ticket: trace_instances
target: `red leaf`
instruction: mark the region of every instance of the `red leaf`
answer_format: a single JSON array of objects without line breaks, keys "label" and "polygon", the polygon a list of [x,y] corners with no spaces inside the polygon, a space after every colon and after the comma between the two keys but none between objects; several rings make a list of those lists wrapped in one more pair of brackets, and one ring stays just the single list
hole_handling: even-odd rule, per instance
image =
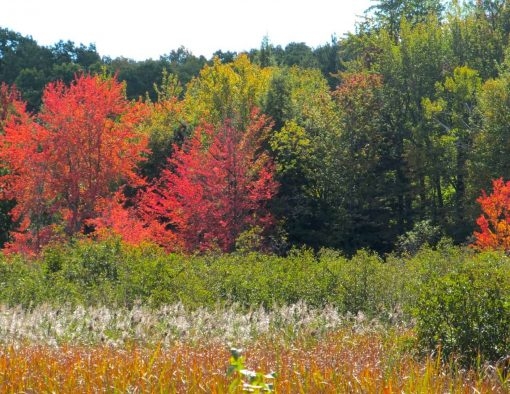
[{"label": "red leaf", "polygon": [[483,214],[475,221],[480,228],[480,231],[474,233],[476,240],[473,246],[479,249],[495,249],[510,250],[510,181],[505,183],[502,178],[493,181],[493,194],[487,195],[484,190],[481,195],[477,200],[481,207]]},{"label": "red leaf", "polygon": [[29,225],[18,229],[24,236],[13,235],[13,243],[30,245],[35,253],[48,239],[35,242],[31,239],[44,228],[61,228],[65,235],[69,236],[81,231],[85,221],[98,215],[97,202],[112,195],[121,183],[141,184],[142,180],[135,174],[135,166],[142,160],[147,144],[146,139],[137,133],[135,127],[144,114],[144,105],[133,104],[124,98],[124,85],[113,79],[81,75],[68,87],[60,82],[49,84],[44,91],[41,112],[35,116],[28,114],[22,105],[18,104],[16,117],[12,117],[5,126],[5,135],[0,144],[0,160],[7,165],[9,173],[2,178],[7,198],[16,198],[17,205],[12,214],[14,219]]},{"label": "red leaf", "polygon": [[274,166],[268,155],[261,148],[264,139],[271,126],[267,117],[254,111],[251,116],[251,120],[246,130],[240,130],[228,120],[217,130],[211,125],[205,124],[195,130],[194,134],[181,148],[175,147],[175,154],[169,162],[171,168],[164,171],[160,180],[144,197],[144,209],[152,220],[164,226],[165,230],[157,241],[168,244],[166,237],[176,236],[187,251],[201,251],[216,248],[226,251],[233,250],[237,237],[252,226],[266,228],[273,223],[267,204],[277,191],[278,184],[274,179]]}]

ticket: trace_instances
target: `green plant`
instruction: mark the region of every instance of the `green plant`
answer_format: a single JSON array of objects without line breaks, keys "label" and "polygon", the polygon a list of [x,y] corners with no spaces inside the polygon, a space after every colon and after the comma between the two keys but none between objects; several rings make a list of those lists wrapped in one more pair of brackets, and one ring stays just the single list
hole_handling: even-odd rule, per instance
[{"label": "green plant", "polygon": [[0,303],[12,306],[16,305],[20,305],[25,308],[30,308],[40,303],[44,298],[47,290],[44,285],[42,272],[39,266],[26,261],[20,256],[8,256],[10,257],[0,256]]},{"label": "green plant", "polygon": [[502,357],[506,356],[510,350],[510,279],[507,272],[510,267],[510,259],[502,254],[486,253],[468,258],[445,275],[433,277],[422,284],[416,312],[418,338],[423,349],[428,350],[440,349],[443,360],[447,360],[456,356],[463,365],[474,366],[484,362],[496,362]]},{"label": "green plant", "polygon": [[434,226],[430,220],[423,220],[414,224],[413,229],[398,237],[396,248],[400,254],[415,255],[423,247],[428,245],[434,247],[438,244],[442,235],[440,226]]},{"label": "green plant", "polygon": [[268,380],[273,380],[277,377],[275,372],[267,374],[246,369],[243,356],[242,355],[242,350],[237,348],[231,348],[230,364],[227,370],[227,376],[234,376],[234,379],[229,387],[229,392],[236,392],[237,389],[242,383],[243,391],[256,393],[269,392],[274,392],[274,383],[267,383]]}]

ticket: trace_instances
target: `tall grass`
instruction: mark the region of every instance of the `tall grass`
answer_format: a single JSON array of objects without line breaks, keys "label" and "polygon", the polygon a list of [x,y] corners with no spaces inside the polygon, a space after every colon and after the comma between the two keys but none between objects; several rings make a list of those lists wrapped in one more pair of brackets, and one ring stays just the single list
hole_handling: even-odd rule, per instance
[{"label": "tall grass", "polygon": [[214,310],[188,310],[181,305],[167,306],[154,311],[139,305],[131,309],[38,307],[31,311],[3,307],[0,311],[1,342],[0,349],[0,393],[37,392],[104,392],[227,393],[232,382],[226,375],[229,359],[229,345],[245,347],[246,365],[250,369],[277,372],[276,391],[280,393],[336,393],[365,392],[370,393],[489,392],[504,392],[510,389],[500,370],[487,366],[476,371],[456,369],[454,361],[449,365],[441,364],[439,355],[421,357],[413,329],[402,325],[387,326],[359,316],[340,316],[333,308],[313,309],[302,303],[269,311],[259,308],[246,312],[234,307]]},{"label": "tall grass", "polygon": [[363,314],[353,315],[340,315],[335,307],[313,308],[302,302],[293,305],[276,307],[270,310],[259,307],[246,310],[234,304],[227,307],[188,309],[181,304],[169,305],[154,309],[138,304],[132,308],[82,307],[40,305],[30,310],[17,307],[0,306],[0,343],[13,344],[33,343],[46,346],[58,346],[62,344],[81,345],[93,345],[104,344],[115,347],[121,347],[134,343],[145,346],[168,346],[179,340],[188,343],[203,342],[215,342],[243,346],[263,337],[286,342],[303,337],[318,338],[346,326],[353,330],[373,328],[380,329],[377,320],[369,321]]},{"label": "tall grass", "polygon": [[[91,346],[67,346],[52,347],[37,345],[6,345],[0,351],[0,393],[43,392],[73,393],[80,392],[116,392],[227,393],[230,382],[226,374],[228,355],[227,347],[219,343],[185,343],[177,342],[165,347],[142,347],[135,344],[120,348],[105,345]],[[277,371],[278,375],[275,384],[278,393],[351,393],[357,392],[376,393],[439,393],[506,392],[510,388],[494,372],[482,373],[446,369],[432,357],[419,362],[409,354],[401,354],[395,359],[394,349],[385,347],[383,338],[375,332],[355,333],[348,330],[339,330],[318,341],[314,341],[304,344],[299,340],[295,340],[284,346],[281,341],[275,342],[262,339],[253,342],[246,351],[247,363],[253,369]]]}]

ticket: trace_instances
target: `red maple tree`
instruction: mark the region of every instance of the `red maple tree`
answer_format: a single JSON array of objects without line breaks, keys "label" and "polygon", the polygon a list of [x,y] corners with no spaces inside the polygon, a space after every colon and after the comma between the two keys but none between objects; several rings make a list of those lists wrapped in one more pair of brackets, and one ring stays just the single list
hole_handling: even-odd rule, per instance
[{"label": "red maple tree", "polygon": [[[136,199],[127,199],[123,191],[119,189],[112,197],[100,199],[97,204],[98,214],[96,218],[88,220],[86,224],[94,228],[94,237],[98,239],[106,239],[112,236],[116,236],[121,237],[124,242],[133,245],[138,245],[145,242],[153,242],[162,231],[164,231],[161,224],[153,221],[149,222],[144,220],[140,210],[136,209],[133,203]],[[167,242],[175,245],[174,239],[168,239]]]},{"label": "red maple tree", "polygon": [[475,231],[474,235],[476,240],[473,246],[478,249],[498,249],[508,251],[510,250],[510,181],[504,182],[502,177],[493,181],[493,192],[489,195],[484,191],[477,201],[480,205],[483,213],[476,221],[481,231]]},{"label": "red maple tree", "polygon": [[[175,154],[169,161],[169,168],[163,171],[160,180],[144,195],[142,207],[147,218],[162,225],[162,231],[156,237],[158,242],[172,249],[184,248],[188,252],[201,251],[218,248],[224,251],[233,251],[237,236],[254,225],[265,229],[272,224],[273,219],[268,209],[267,204],[276,192],[278,185],[274,178],[274,165],[267,153],[262,148],[262,142],[271,128],[271,123],[267,117],[254,110],[251,115],[250,121],[245,130],[240,130],[230,121],[226,121],[218,130],[208,123],[197,128],[192,136],[181,148],[175,147]],[[168,241],[174,242],[173,248]]]},{"label": "red maple tree", "polygon": [[135,130],[145,114],[144,104],[127,102],[124,92],[124,85],[114,79],[80,74],[69,87],[60,82],[52,83],[47,86],[43,94],[41,111],[34,116],[28,113],[22,104],[17,104],[17,116],[12,117],[5,125],[5,134],[0,142],[0,159],[8,169],[8,173],[0,178],[6,197],[16,199],[16,206],[10,213],[18,224],[17,231],[12,234],[12,242],[7,246],[8,250],[37,253],[43,245],[58,234],[63,237],[72,235],[82,230],[86,221],[97,216],[97,202],[113,194],[121,183],[138,184],[142,181],[135,172],[136,165],[143,159],[147,144],[146,139]]}]

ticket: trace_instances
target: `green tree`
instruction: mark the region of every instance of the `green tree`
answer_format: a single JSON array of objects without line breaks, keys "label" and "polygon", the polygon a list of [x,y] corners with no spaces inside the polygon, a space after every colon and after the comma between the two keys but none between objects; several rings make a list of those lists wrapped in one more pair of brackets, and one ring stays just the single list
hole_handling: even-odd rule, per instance
[{"label": "green tree", "polygon": [[33,68],[47,70],[51,67],[51,63],[52,55],[49,49],[39,46],[36,41],[29,37],[25,37],[20,34],[10,30],[0,28],[0,80],[9,84],[13,83],[22,69],[28,69]]},{"label": "green tree", "polygon": [[378,49],[371,68],[383,77],[384,125],[390,130],[387,135],[388,142],[392,147],[387,153],[385,160],[386,170],[394,176],[393,186],[386,193],[389,198],[395,198],[397,202],[393,211],[398,233],[402,234],[411,229],[414,221],[426,219],[429,214],[429,192],[430,186],[427,182],[429,170],[426,164],[428,160],[434,160],[424,148],[430,143],[422,107],[422,98],[432,96],[435,91],[435,84],[448,69],[449,59],[448,43],[445,38],[437,17],[430,16],[426,22],[413,25],[404,20],[401,26],[400,38],[396,43],[387,31],[382,31],[375,43]]},{"label": "green tree", "polygon": [[304,68],[318,68],[318,62],[314,55],[312,49],[302,42],[298,43],[292,42],[285,47],[285,51],[283,57],[283,64],[290,67],[293,66],[298,66]]},{"label": "green tree", "polygon": [[230,63],[234,61],[237,56],[236,52],[229,51],[223,52],[222,50],[218,50],[213,53],[213,58],[217,58],[223,63]]},{"label": "green tree", "polygon": [[274,46],[270,42],[269,38],[267,35],[262,39],[261,46],[256,55],[256,63],[261,67],[268,67],[277,65],[277,61],[274,55]]},{"label": "green tree", "polygon": [[91,44],[88,46],[81,44],[78,48],[73,41],[69,41],[65,42],[61,40],[55,44],[49,47],[53,57],[53,61],[55,65],[66,64],[73,64],[84,70],[90,70],[91,66],[101,63],[101,59],[96,49],[95,45]]},{"label": "green tree", "polygon": [[320,70],[294,68],[278,70],[271,83],[266,102],[266,112],[275,117],[277,126],[270,143],[275,156],[280,191],[274,202],[274,206],[277,216],[285,220],[285,228],[292,243],[309,245],[313,247],[329,246],[333,247],[341,245],[343,232],[342,223],[343,214],[341,201],[344,197],[342,193],[339,160],[340,121],[337,107],[330,94],[328,84]]},{"label": "green tree", "polygon": [[342,82],[334,93],[340,109],[342,132],[340,138],[341,152],[340,157],[340,172],[343,198],[341,202],[345,213],[341,223],[345,232],[342,249],[352,253],[362,248],[370,248],[382,252],[390,251],[398,234],[393,215],[399,199],[390,191],[395,188],[395,179],[392,173],[392,168],[387,162],[391,157],[391,147],[392,131],[384,121],[383,83],[381,75],[364,73],[342,74]]},{"label": "green tree", "polygon": [[291,83],[288,69],[280,69],[272,76],[266,97],[264,103],[264,112],[272,117],[275,129],[280,130],[284,126],[285,122],[294,118],[294,110],[291,99]]},{"label": "green tree", "polygon": [[336,75],[341,68],[340,56],[339,55],[340,45],[338,40],[336,36],[332,36],[331,42],[324,45],[318,47],[314,49],[313,53],[317,60],[318,66],[321,70],[324,76],[328,81],[331,88],[335,88],[338,83]]},{"label": "green tree", "polygon": [[39,46],[36,41],[29,37],[25,37],[18,33],[5,29],[0,29],[0,81],[10,84],[16,83],[30,110],[36,110],[40,106],[42,93],[45,85],[48,81],[48,77],[53,63],[51,51],[44,47]]},{"label": "green tree", "polygon": [[376,3],[367,10],[368,17],[372,19],[373,25],[378,29],[385,29],[396,41],[400,35],[401,24],[404,19],[413,25],[425,22],[431,13],[439,17],[441,17],[444,7],[441,0],[372,0]]},{"label": "green tree", "polygon": [[14,82],[14,84],[22,93],[23,98],[27,101],[30,109],[36,109],[40,107],[41,103],[41,95],[47,81],[47,78],[43,70],[35,68],[24,68],[19,73]]},{"label": "green tree", "polygon": [[480,131],[476,134],[473,145],[473,152],[470,169],[470,179],[472,183],[472,199],[479,194],[480,190],[488,190],[491,184],[491,180],[503,177],[507,177],[510,172],[510,64],[510,51],[500,70],[500,77],[493,79],[489,79],[484,83],[478,96],[478,108],[480,119]]},{"label": "green tree", "polygon": [[[172,50],[169,54],[161,56],[161,61],[163,61],[165,67],[168,71],[176,76],[183,87],[186,87],[191,80],[199,75],[202,68],[206,65],[207,61],[204,56],[194,56],[189,50],[182,46],[176,50]],[[227,58],[231,57],[232,53],[228,52],[221,55]]]},{"label": "green tree", "polygon": [[455,65],[459,66],[466,65],[478,71],[483,79],[497,76],[497,65],[503,61],[504,55],[504,49],[508,44],[509,26],[504,26],[510,23],[505,21],[509,16],[507,7],[501,7],[501,1],[479,1],[475,4],[471,3],[463,4],[457,3],[453,6],[448,18],[447,28],[451,38],[451,42]]},{"label": "green tree", "polygon": [[452,65],[452,56],[450,38],[437,18],[431,15],[426,21],[413,26],[406,22],[402,22],[401,39],[398,44],[392,46],[394,51],[390,58],[393,67],[382,67],[389,88],[390,100],[389,112],[397,115],[397,124],[400,129],[403,146],[403,156],[407,162],[403,181],[408,181],[408,202],[412,203],[405,209],[411,220],[407,220],[407,230],[411,229],[415,222],[429,219],[436,223],[444,217],[443,207],[442,174],[447,165],[439,159],[443,157],[439,154],[442,148],[435,144],[436,137],[423,112],[423,97],[430,97],[435,94],[437,82],[442,80],[444,74],[450,72]]},{"label": "green tree", "polygon": [[458,241],[463,241],[470,232],[473,220],[468,215],[467,205],[468,197],[468,162],[473,145],[473,141],[478,130],[476,115],[477,96],[482,86],[481,79],[477,71],[465,66],[455,68],[452,76],[446,77],[445,81],[436,85],[436,100],[424,99],[424,106],[427,116],[434,120],[438,127],[442,129],[438,142],[445,145],[445,151],[450,153],[451,157],[447,158],[449,172],[443,172],[451,189],[452,200],[451,204],[452,210],[448,218],[451,234]]},{"label": "green tree", "polygon": [[137,99],[144,97],[148,94],[152,100],[156,100],[155,93],[153,90],[153,83],[160,83],[164,66],[163,62],[156,60],[135,61],[127,58],[120,57],[115,59],[108,64],[109,71],[116,75],[120,81],[126,82],[126,94],[129,99]]}]

